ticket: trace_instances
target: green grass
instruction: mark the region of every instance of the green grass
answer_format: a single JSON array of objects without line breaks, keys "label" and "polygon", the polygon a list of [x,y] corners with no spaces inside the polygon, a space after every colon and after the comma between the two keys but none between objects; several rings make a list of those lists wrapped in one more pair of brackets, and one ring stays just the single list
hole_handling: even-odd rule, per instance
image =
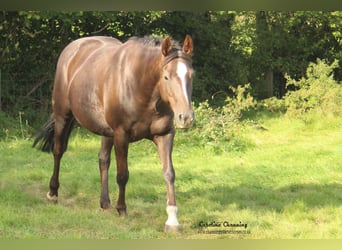
[{"label": "green grass", "polygon": [[[43,153],[31,148],[32,141],[21,139],[0,142],[0,238],[118,238],[122,239],[151,238],[244,238],[342,238],[342,119],[329,119],[293,120],[259,114],[258,122],[268,130],[256,130],[249,126],[242,132],[244,137],[249,138],[250,146],[241,151],[226,151],[218,152],[210,147],[200,147],[187,136],[186,132],[179,132],[176,136],[173,158],[176,171],[176,190],[179,220],[183,231],[177,235],[163,233],[163,229],[166,218],[165,204],[166,206],[165,186],[156,147],[150,141],[141,141],[130,146],[129,159],[130,180],[127,185],[127,195],[128,217],[124,219],[118,217],[115,211],[102,211],[99,207],[100,178],[97,163],[100,138],[86,133],[74,133],[69,148],[62,161],[60,196],[58,205],[49,204],[45,198],[52,169],[53,160],[51,155]],[[214,230],[241,230],[242,228],[223,227],[224,220],[230,223],[247,223],[247,234],[238,234],[226,231],[222,235]],[[115,180],[115,167],[112,163],[110,174],[110,196],[114,204],[117,197],[117,186]],[[208,223],[212,222],[221,223],[220,227],[201,227],[200,222]]]}]

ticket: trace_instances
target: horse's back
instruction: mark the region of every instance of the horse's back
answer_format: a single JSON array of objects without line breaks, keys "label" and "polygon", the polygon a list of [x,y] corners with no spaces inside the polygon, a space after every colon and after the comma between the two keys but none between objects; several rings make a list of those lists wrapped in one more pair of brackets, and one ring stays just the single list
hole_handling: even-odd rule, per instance
[{"label": "horse's back", "polygon": [[78,39],[72,42],[68,45],[65,48],[62,52],[58,60],[56,72],[56,78],[58,74],[62,74],[65,82],[68,83],[71,81],[75,74],[85,61],[98,50],[105,47],[105,48],[114,49],[121,45],[121,42],[115,38],[109,37],[93,36],[95,37],[87,37]]}]

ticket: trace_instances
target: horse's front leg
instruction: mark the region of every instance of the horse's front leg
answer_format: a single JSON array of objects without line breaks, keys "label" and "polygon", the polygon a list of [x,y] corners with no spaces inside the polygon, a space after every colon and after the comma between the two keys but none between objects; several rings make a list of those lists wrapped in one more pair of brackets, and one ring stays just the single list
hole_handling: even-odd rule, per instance
[{"label": "horse's front leg", "polygon": [[119,188],[119,193],[116,207],[118,212],[121,217],[125,217],[127,214],[126,215],[125,193],[125,188],[128,181],[129,175],[128,167],[127,163],[128,149],[128,139],[127,134],[123,131],[119,130],[114,132],[114,146],[116,158],[117,168],[117,175],[116,177]]},{"label": "horse's front leg", "polygon": [[166,184],[167,192],[167,206],[166,210],[168,215],[168,218],[165,224],[165,232],[179,232],[180,226],[177,217],[177,210],[175,195],[174,185],[175,177],[175,173],[172,162],[172,155],[173,141],[175,133],[173,129],[170,133],[162,136],[155,136],[153,140],[157,146],[161,162],[163,166],[163,173]]}]

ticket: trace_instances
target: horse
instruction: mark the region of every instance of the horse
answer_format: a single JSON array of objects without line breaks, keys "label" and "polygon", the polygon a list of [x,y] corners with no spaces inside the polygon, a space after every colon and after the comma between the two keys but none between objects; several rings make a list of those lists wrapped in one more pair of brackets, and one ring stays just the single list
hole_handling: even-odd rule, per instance
[{"label": "horse", "polygon": [[119,216],[126,217],[125,188],[129,178],[127,160],[129,144],[142,139],[152,140],[157,147],[163,170],[163,176],[166,184],[167,202],[167,220],[164,228],[165,232],[178,232],[180,228],[178,220],[174,185],[175,175],[172,159],[173,142],[176,128],[189,128],[193,122],[194,116],[191,100],[194,71],[192,64],[193,41],[190,35],[186,35],[182,46],[168,36],[162,39],[147,37],[142,38],[132,37],[123,43],[113,37],[97,36],[81,38],[68,44],[60,54],[56,68],[52,97],[52,114],[35,138],[32,147],[37,147],[44,152],[53,152],[54,160],[54,166],[49,185],[50,189],[47,195],[48,200],[57,202],[58,198],[60,160],[67,149],[69,137],[75,123],[102,137],[100,150],[98,155],[101,184],[100,206],[103,210],[112,208],[108,190],[108,172],[110,164],[110,157],[113,146],[115,154],[117,171],[116,176],[119,192],[116,207]]}]

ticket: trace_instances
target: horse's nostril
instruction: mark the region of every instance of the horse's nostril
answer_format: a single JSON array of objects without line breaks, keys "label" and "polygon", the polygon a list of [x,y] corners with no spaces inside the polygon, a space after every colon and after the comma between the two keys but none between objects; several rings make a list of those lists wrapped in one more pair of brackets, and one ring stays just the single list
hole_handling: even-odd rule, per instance
[{"label": "horse's nostril", "polygon": [[190,117],[192,123],[194,120],[194,112],[192,111]]},{"label": "horse's nostril", "polygon": [[194,116],[192,112],[191,114],[179,114],[178,117],[179,121],[188,121],[192,122],[194,120]]}]

